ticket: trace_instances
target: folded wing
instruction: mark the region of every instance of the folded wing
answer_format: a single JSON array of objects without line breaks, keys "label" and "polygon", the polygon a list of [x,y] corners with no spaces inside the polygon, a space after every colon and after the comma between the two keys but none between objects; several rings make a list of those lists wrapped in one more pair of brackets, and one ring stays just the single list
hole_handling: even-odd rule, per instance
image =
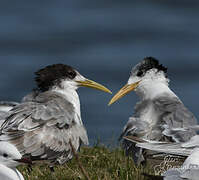
[{"label": "folded wing", "polygon": [[29,156],[34,160],[48,160],[53,163],[57,163],[57,162],[61,164],[72,158],[72,152],[70,144],[70,140],[76,151],[80,147],[81,143],[88,144],[88,140],[86,131],[82,123],[81,119],[75,111],[73,105],[68,101],[64,99],[58,94],[50,92],[45,92],[36,97],[34,100],[22,103],[14,108],[12,110],[11,114],[2,125],[1,130],[0,140],[8,141],[12,143],[17,147],[21,154]]}]

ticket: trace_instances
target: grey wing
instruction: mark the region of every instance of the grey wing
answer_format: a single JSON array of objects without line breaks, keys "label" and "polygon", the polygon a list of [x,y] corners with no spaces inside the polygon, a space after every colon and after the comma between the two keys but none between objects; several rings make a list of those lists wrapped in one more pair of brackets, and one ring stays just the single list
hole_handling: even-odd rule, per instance
[{"label": "grey wing", "polygon": [[142,136],[148,131],[149,123],[147,121],[143,121],[139,119],[140,115],[141,114],[143,109],[147,108],[148,104],[149,106],[150,101],[146,100],[136,104],[135,111],[135,116],[130,117],[128,121],[124,127],[123,130],[122,134],[120,135],[120,139],[118,140],[120,140],[125,136],[133,135],[134,136],[138,136],[138,137]]},{"label": "grey wing", "polygon": [[138,136],[144,134],[145,134],[145,132],[148,126],[148,123],[144,121],[140,121],[140,119],[135,117],[130,117],[128,121],[124,127],[123,130],[122,134],[120,136],[119,140],[120,140],[125,136],[133,135],[133,136],[137,135]]},{"label": "grey wing", "polygon": [[148,126],[147,122],[141,121],[140,122],[139,118],[134,117],[130,117],[128,122],[127,123],[124,127],[122,134],[120,136],[119,140],[123,139],[122,140],[122,146],[125,151],[126,155],[131,155],[135,163],[136,164],[140,164],[144,159],[143,155],[142,154],[142,149],[138,147],[135,146],[135,143],[130,141],[126,139],[124,139],[125,136],[129,136],[133,135],[134,136],[138,136],[145,133],[145,129],[146,130]]},{"label": "grey wing", "polygon": [[0,127],[5,120],[7,116],[8,117],[10,114],[10,112],[9,111],[14,107],[20,103],[9,101],[0,101]]},{"label": "grey wing", "polygon": [[155,105],[156,110],[160,112],[161,116],[161,123],[163,131],[163,135],[171,138],[171,141],[180,142],[184,142],[188,140],[193,136],[197,134],[196,133],[194,129],[187,129],[182,130],[177,128],[184,128],[198,124],[197,123],[197,121],[193,114],[187,109],[184,105],[177,97],[163,96],[162,97],[156,98],[153,102]]},{"label": "grey wing", "polygon": [[47,100],[47,102],[45,98],[36,98],[37,102],[25,102],[17,106],[12,111],[12,113],[3,124],[1,128],[2,132],[0,138],[0,140],[10,141],[12,143],[16,145],[21,154],[25,155],[29,155],[34,160],[39,160],[43,159],[48,160],[53,163],[57,163],[57,162],[61,164],[68,160],[72,158],[72,151],[69,142],[70,140],[73,145],[76,151],[80,147],[81,143],[88,144],[88,140],[86,131],[84,127],[81,123],[76,123],[81,121],[80,117],[75,113],[73,105],[69,102],[60,98],[53,94],[51,100]]},{"label": "grey wing", "polygon": [[194,135],[196,136],[191,137],[191,139],[183,143],[181,143],[181,146],[185,148],[194,148],[199,147],[199,135]]},{"label": "grey wing", "polygon": [[[194,148],[198,148],[199,146],[199,135],[194,135],[196,136],[191,137],[191,139],[186,142],[180,143],[171,143],[156,141],[151,141],[147,140],[147,142],[141,142],[141,144],[139,139],[139,141],[134,138],[133,141],[134,142],[136,143],[136,146],[141,148],[150,150],[164,153],[171,154],[175,155],[188,156],[193,152]],[[131,140],[129,137],[129,141]]]},{"label": "grey wing", "polygon": [[175,155],[178,156],[184,156],[186,157],[190,155],[193,150],[192,148],[186,148],[181,146],[181,143],[170,143],[158,142],[154,143],[156,142],[149,143],[151,142],[148,142],[144,143],[137,143],[136,146],[141,148],[153,151],[162,153]]}]

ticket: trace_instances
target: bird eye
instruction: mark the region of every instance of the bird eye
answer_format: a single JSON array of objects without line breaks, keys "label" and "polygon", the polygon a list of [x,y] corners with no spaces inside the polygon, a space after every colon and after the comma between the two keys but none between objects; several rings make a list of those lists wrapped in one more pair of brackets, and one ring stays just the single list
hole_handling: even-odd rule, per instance
[{"label": "bird eye", "polygon": [[141,72],[140,70],[137,74],[137,76],[142,76],[143,74],[142,70]]},{"label": "bird eye", "polygon": [[74,71],[70,71],[68,72],[68,76],[70,79],[74,79],[76,75],[76,72]]},{"label": "bird eye", "polygon": [[5,157],[5,158],[9,156],[7,155],[9,154],[3,153],[3,157]]}]

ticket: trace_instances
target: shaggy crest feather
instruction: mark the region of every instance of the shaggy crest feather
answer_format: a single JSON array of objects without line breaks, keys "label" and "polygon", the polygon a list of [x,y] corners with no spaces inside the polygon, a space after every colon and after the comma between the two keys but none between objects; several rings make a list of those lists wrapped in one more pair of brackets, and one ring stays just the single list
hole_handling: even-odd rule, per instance
[{"label": "shaggy crest feather", "polygon": [[50,65],[34,73],[36,74],[35,80],[37,84],[39,90],[43,92],[49,90],[52,86],[56,85],[60,85],[61,80],[68,78],[70,79],[74,79],[77,74],[75,70],[70,66],[62,64],[52,64],[54,65]]}]

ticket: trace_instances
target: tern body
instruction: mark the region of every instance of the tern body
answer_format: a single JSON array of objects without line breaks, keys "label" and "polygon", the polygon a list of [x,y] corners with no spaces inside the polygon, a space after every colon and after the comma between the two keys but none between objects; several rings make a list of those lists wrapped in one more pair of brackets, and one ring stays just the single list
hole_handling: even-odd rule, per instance
[{"label": "tern body", "polygon": [[11,111],[11,113],[1,127],[1,131],[0,140],[5,141],[9,141],[17,147],[21,154],[29,157],[33,160],[45,160],[52,164],[62,164],[72,158],[73,154],[71,144],[77,152],[81,145],[82,144],[88,145],[88,140],[87,133],[82,121],[81,117],[79,96],[76,91],[78,87],[83,86],[89,87],[105,91],[111,93],[108,89],[101,85],[84,77],[76,70],[69,66],[61,64],[48,66],[36,72],[36,80],[38,89],[24,98],[22,103],[14,107]]},{"label": "tern body", "polygon": [[[198,124],[194,116],[184,105],[178,97],[169,87],[169,80],[167,77],[167,68],[158,63],[159,61],[151,57],[146,57],[142,62],[138,64],[132,69],[130,77],[127,83],[111,100],[109,104],[111,104],[131,91],[134,90],[140,98],[140,102],[137,103],[135,107],[135,112],[133,116],[129,118],[129,120],[125,126],[121,135],[121,139],[125,136],[131,135],[151,140],[173,142],[184,142],[188,140],[197,133],[192,129],[188,129],[184,131],[172,131],[173,128],[182,128]],[[135,144],[130,142],[127,140],[123,140],[123,144],[127,154],[132,153],[134,161],[138,164],[145,159],[142,155],[142,149],[135,147]]]}]

